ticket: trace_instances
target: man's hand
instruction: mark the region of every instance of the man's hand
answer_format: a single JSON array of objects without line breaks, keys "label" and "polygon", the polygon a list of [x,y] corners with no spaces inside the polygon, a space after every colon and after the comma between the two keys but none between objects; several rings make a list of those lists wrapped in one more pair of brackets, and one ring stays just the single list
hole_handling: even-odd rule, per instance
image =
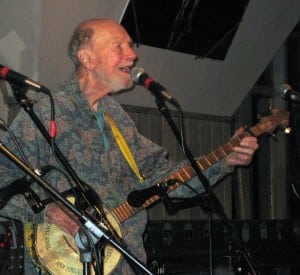
[{"label": "man's hand", "polygon": [[69,215],[64,211],[55,203],[51,203],[49,204],[48,204],[45,210],[45,219],[51,223],[52,223],[59,227],[60,229],[74,237],[78,231],[79,227],[77,223],[71,218],[72,214]]},{"label": "man's hand", "polygon": [[[247,137],[243,138],[239,146],[233,148],[233,153],[226,157],[225,161],[228,166],[240,165],[245,166],[250,164],[252,160],[253,156],[255,152],[259,147],[257,140],[257,138],[253,136],[249,136],[251,137]],[[245,131],[243,127],[241,127],[235,131],[234,136],[242,134]]]}]

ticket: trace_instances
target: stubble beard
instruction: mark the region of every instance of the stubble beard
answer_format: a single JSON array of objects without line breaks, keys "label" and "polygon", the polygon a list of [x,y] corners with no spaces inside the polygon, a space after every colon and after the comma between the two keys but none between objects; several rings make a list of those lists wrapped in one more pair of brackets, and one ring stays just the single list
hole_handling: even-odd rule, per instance
[{"label": "stubble beard", "polygon": [[130,89],[133,85],[133,82],[131,78],[130,79],[126,79],[119,77],[114,77],[113,79],[109,79],[105,74],[101,72],[97,72],[96,74],[96,78],[101,82],[101,84],[107,87],[111,90],[112,93],[116,93],[121,91],[124,90]]}]

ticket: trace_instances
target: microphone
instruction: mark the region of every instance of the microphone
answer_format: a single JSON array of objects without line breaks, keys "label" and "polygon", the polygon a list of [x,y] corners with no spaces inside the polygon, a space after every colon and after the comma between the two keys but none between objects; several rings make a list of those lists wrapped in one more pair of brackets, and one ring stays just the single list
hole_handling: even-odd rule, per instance
[{"label": "microphone", "polygon": [[35,90],[43,92],[47,94],[49,93],[48,89],[42,85],[19,73],[14,71],[7,67],[0,64],[0,78],[9,82],[16,85],[26,86]]},{"label": "microphone", "polygon": [[131,76],[134,82],[138,84],[142,85],[148,89],[154,96],[165,99],[166,100],[175,106],[175,107],[180,108],[179,104],[164,87],[159,83],[155,81],[145,73],[143,68],[135,67],[131,69]]},{"label": "microphone", "polygon": [[178,181],[174,179],[166,182],[159,183],[155,185],[145,189],[141,190],[136,190],[130,193],[127,197],[127,201],[131,206],[135,207],[139,207],[143,205],[147,200],[156,195],[163,196],[163,198],[165,197],[167,190],[168,187],[176,183]]},{"label": "microphone", "polygon": [[285,99],[291,100],[296,102],[300,102],[300,93],[296,91],[295,92],[289,84],[283,84],[280,86],[280,90],[279,93],[282,98]]}]

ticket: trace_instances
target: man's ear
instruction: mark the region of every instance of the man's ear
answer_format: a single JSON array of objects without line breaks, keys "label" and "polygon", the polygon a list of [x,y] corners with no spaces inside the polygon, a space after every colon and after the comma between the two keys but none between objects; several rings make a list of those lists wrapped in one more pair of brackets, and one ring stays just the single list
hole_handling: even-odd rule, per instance
[{"label": "man's ear", "polygon": [[78,59],[82,66],[86,67],[88,69],[92,69],[93,65],[92,59],[92,55],[90,51],[87,49],[80,49],[77,54]]}]

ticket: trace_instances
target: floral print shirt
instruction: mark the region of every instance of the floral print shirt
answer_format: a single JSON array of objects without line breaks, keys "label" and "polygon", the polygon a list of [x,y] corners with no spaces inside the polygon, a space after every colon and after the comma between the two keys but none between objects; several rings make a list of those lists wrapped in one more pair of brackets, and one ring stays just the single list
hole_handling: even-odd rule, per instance
[{"label": "floral print shirt", "polygon": [[[76,75],[72,74],[70,78],[55,89],[52,95],[54,99],[55,113],[55,119],[57,126],[57,134],[55,142],[77,175],[97,193],[106,207],[112,209],[126,201],[129,193],[134,190],[146,188],[159,182],[173,172],[187,163],[184,161],[177,163],[167,159],[168,154],[166,150],[143,136],[137,130],[133,121],[112,96],[105,96],[99,101],[99,105],[104,112],[100,114],[103,125],[102,130],[97,121],[95,112],[91,110],[83,94],[80,90]],[[35,168],[40,168],[50,165],[59,166],[51,148],[27,113],[22,109],[10,126],[21,146],[28,162]],[[123,237],[129,251],[142,262],[146,261],[142,237],[147,221],[147,210],[143,210],[121,224]],[[0,211],[1,215],[26,222],[39,223],[43,222],[43,211],[39,214],[34,213],[22,195],[15,195]],[[110,114],[124,137],[145,180],[141,184],[128,164],[120,150],[105,116],[106,113]],[[6,186],[25,174],[11,161],[7,159],[4,155],[0,154],[0,188]],[[51,118],[51,108],[48,96],[34,93],[30,98],[33,102],[33,109],[48,131]],[[59,170],[51,170],[43,178],[57,190],[62,191],[70,189],[70,183]],[[233,169],[226,166],[223,160],[204,171],[212,185]],[[9,134],[5,133],[2,143],[20,157],[19,153]],[[112,274],[130,274],[131,272],[125,261],[121,261],[119,266]],[[176,196],[189,196],[196,195],[182,185],[173,192]],[[41,198],[47,198],[46,193],[34,182],[32,187]],[[195,179],[188,183],[201,192],[205,191],[200,183]],[[35,272],[29,268],[27,263],[26,275]]]}]

